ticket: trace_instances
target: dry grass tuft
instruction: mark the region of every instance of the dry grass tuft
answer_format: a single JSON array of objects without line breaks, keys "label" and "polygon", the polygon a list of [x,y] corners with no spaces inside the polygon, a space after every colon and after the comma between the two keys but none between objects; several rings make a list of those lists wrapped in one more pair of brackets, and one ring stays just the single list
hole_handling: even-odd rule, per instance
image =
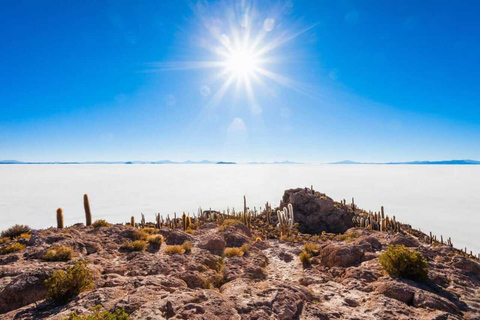
[{"label": "dry grass tuft", "polygon": [[8,229],[1,232],[1,238],[3,238],[8,237],[13,240],[14,239],[22,234],[29,233],[31,233],[31,228],[26,225],[18,225],[18,224],[13,226]]},{"label": "dry grass tuft", "polygon": [[132,242],[131,240],[128,240],[124,242],[124,243],[121,247],[121,249],[124,249],[130,251],[143,251],[145,250],[147,246],[147,242],[143,240],[137,240]]},{"label": "dry grass tuft", "polygon": [[161,245],[164,241],[164,237],[162,235],[158,234],[156,235],[152,235],[148,237],[148,241],[150,245],[160,247]]},{"label": "dry grass tuft", "polygon": [[311,264],[311,255],[305,251],[302,251],[299,256],[300,260],[301,261],[304,268],[309,267]]},{"label": "dry grass tuft", "polygon": [[97,220],[91,225],[95,228],[105,227],[109,227],[112,225],[105,220],[101,219],[99,220]]},{"label": "dry grass tuft", "polygon": [[178,245],[168,245],[165,249],[165,253],[168,254],[172,255],[177,254],[183,254],[185,253],[185,249],[182,246]]},{"label": "dry grass tuft", "polygon": [[52,246],[52,247],[48,249],[46,253],[41,257],[42,260],[49,261],[67,261],[71,260],[73,255],[73,251],[70,247],[62,246]]},{"label": "dry grass tuft", "polygon": [[229,257],[242,256],[244,255],[244,253],[241,248],[235,247],[231,248],[225,248],[224,252],[225,256]]},{"label": "dry grass tuft", "polygon": [[184,248],[185,253],[190,253],[192,251],[193,247],[193,246],[192,242],[188,241],[185,241],[182,245],[183,250]]},{"label": "dry grass tuft", "polygon": [[20,243],[13,243],[0,249],[0,255],[3,255],[12,253],[24,250],[26,247],[26,246]]}]

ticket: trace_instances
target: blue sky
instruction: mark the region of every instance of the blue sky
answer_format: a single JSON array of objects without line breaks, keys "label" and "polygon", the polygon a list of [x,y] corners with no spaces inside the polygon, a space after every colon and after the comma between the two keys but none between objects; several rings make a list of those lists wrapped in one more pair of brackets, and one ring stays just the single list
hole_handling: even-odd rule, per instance
[{"label": "blue sky", "polygon": [[[480,159],[480,27],[478,20],[480,5],[477,1],[214,1],[11,1],[1,7],[0,19],[0,158],[33,161],[154,160],[166,159],[177,160],[273,161],[288,160],[318,163],[349,159],[361,161],[392,161],[454,159]],[[203,68],[210,63],[231,63],[231,52],[225,57],[215,51],[227,42],[233,44],[235,32],[242,37],[246,30],[263,37],[255,50],[270,47],[257,65],[274,77],[254,72],[243,76],[251,81],[252,98],[236,67]],[[218,94],[230,76],[234,80],[223,95]]]}]

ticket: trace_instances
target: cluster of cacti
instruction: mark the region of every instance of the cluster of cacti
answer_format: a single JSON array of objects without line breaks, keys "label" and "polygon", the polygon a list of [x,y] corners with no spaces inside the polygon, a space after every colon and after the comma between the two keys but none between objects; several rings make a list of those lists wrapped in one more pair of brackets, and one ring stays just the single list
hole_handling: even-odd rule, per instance
[{"label": "cluster of cacti", "polygon": [[[385,215],[383,205],[380,212],[365,212],[361,214],[355,214],[352,220],[355,227],[360,227],[380,231],[386,231],[401,232],[403,227],[401,223],[396,220],[394,215],[392,219]],[[355,206],[352,198],[352,207]]]},{"label": "cluster of cacti", "polygon": [[184,231],[189,230],[191,226],[191,220],[190,216],[186,216],[185,211],[182,216],[182,226]]},{"label": "cluster of cacti", "polygon": [[[86,226],[91,226],[92,224],[92,216],[89,203],[88,195],[84,194],[83,198],[86,221]],[[63,211],[61,208],[58,208],[56,212],[57,226],[57,228],[64,228],[64,224]]]},{"label": "cluster of cacti", "polygon": [[292,230],[294,222],[294,218],[293,207],[289,202],[288,206],[283,208],[283,210],[277,210],[278,223],[277,226],[281,231],[282,235],[286,235],[287,234]]}]

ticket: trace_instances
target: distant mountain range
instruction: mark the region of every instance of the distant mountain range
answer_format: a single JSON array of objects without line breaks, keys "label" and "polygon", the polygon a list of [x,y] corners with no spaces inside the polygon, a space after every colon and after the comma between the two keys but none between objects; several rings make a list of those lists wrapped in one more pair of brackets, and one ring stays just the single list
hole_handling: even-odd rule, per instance
[{"label": "distant mountain range", "polygon": [[421,161],[399,162],[387,162],[383,163],[365,162],[357,162],[349,160],[344,160],[344,161],[329,163],[332,164],[374,164],[397,165],[480,165],[480,161],[472,160],[450,160],[430,161]]},{"label": "distant mountain range", "polygon": [[[226,161],[208,161],[210,160],[194,161],[189,160],[182,162],[177,162],[169,160],[149,161],[100,161],[78,162],[26,162],[14,160],[0,160],[0,164],[231,164],[237,164],[236,162]],[[283,161],[281,162],[252,162],[248,164],[300,164],[300,163],[288,161]]]}]

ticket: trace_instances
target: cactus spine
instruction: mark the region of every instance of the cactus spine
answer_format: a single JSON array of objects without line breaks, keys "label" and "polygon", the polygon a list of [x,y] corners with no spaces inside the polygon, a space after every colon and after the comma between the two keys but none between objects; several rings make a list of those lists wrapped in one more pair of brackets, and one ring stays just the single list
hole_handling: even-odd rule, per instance
[{"label": "cactus spine", "polygon": [[84,194],[84,206],[86,221],[86,226],[91,226],[92,222],[92,217],[89,202],[88,195],[86,194]]},{"label": "cactus spine", "polygon": [[63,229],[64,227],[63,210],[60,208],[58,208],[56,213],[57,223],[57,228]]}]

